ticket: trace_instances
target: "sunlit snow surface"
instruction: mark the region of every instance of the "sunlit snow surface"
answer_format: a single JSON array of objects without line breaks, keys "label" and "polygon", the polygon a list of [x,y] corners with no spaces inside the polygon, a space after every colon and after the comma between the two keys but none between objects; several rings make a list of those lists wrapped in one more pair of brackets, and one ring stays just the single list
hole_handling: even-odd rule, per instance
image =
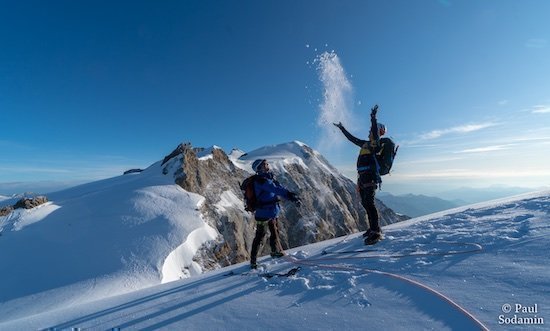
[{"label": "sunlit snow surface", "polygon": [[[550,315],[550,297],[548,240],[550,233],[550,192],[543,192],[448,211],[385,227],[385,240],[374,246],[364,246],[360,233],[291,250],[288,257],[276,260],[266,257],[259,260],[264,266],[258,272],[249,272],[246,263],[213,272],[55,311],[43,304],[40,315],[25,308],[35,297],[24,297],[14,302],[4,302],[0,308],[0,330],[16,330],[77,328],[99,330],[117,327],[124,329],[225,330],[341,330],[358,329],[381,330],[471,330],[486,327],[493,329],[510,329],[512,321],[542,322],[546,325],[518,325],[517,329],[546,329]],[[294,276],[265,278],[257,275],[262,272],[283,273],[297,266],[301,268]],[[20,310],[15,319],[8,312],[15,307]],[[506,313],[509,304],[512,310]]]}]

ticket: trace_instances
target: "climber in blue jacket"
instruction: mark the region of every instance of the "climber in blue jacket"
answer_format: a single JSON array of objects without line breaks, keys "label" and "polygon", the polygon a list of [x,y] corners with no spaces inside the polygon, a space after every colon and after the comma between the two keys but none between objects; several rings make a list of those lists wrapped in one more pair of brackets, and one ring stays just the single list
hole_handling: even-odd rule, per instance
[{"label": "climber in blue jacket", "polygon": [[256,233],[252,244],[250,265],[252,269],[257,269],[257,255],[260,244],[266,232],[266,225],[269,227],[270,237],[271,256],[275,258],[281,257],[285,255],[284,251],[280,242],[278,231],[278,216],[280,212],[279,197],[282,197],[288,200],[299,204],[300,200],[297,194],[289,191],[280,184],[274,177],[273,173],[270,171],[269,164],[264,158],[253,161],[252,168],[258,176],[254,182],[254,188],[256,199],[255,219],[256,221]]}]

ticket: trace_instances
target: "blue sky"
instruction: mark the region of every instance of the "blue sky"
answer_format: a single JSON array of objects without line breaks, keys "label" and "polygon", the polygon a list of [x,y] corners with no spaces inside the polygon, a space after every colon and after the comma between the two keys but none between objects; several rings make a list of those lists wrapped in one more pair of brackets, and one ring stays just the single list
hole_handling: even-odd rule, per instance
[{"label": "blue sky", "polygon": [[[550,25],[546,16],[550,9],[549,1],[462,1],[388,1],[47,1],[4,1],[0,15],[0,108],[2,123],[0,138],[0,194],[10,194],[27,187],[43,190],[50,186],[112,177],[129,168],[146,167],[170,152],[178,143],[190,141],[195,147],[217,145],[228,151],[235,147],[248,151],[261,146],[299,140],[321,150],[327,158],[352,178],[357,148],[340,137],[330,123],[319,125],[319,118],[330,101],[336,114],[346,114],[351,123],[343,123],[361,138],[368,132],[368,111],[374,103],[380,104],[380,120],[388,126],[390,135],[401,145],[393,174],[384,180],[387,191],[416,193],[459,185],[516,185],[536,187],[550,184],[550,81]],[[341,75],[346,82],[322,80],[322,54],[332,54],[336,60],[329,75]],[[326,87],[343,88],[344,100],[332,101]],[[335,137],[332,145],[323,144],[325,137]]]}]

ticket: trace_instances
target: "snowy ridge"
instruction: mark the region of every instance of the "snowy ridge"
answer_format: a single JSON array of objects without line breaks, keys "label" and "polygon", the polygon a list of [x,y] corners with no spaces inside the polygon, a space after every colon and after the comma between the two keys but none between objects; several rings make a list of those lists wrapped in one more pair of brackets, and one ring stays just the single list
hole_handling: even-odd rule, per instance
[{"label": "snowy ridge", "polygon": [[[0,330],[57,328],[126,329],[194,329],[198,330],[229,329],[253,330],[263,326],[275,329],[331,330],[340,329],[405,330],[461,330],[510,328],[542,330],[550,317],[547,275],[550,271],[547,243],[550,235],[550,192],[546,191],[487,203],[433,215],[385,227],[385,240],[374,246],[363,246],[360,233],[293,249],[288,257],[278,260],[262,257],[263,271],[249,272],[246,263],[189,278],[97,301],[34,315],[21,303],[20,319],[2,313],[0,320]],[[284,274],[297,266],[302,267],[294,276],[265,278],[261,273]]]},{"label": "snowy ridge", "polygon": [[230,158],[236,166],[248,172],[252,172],[251,166],[255,159],[268,159],[271,169],[281,173],[286,173],[285,165],[293,164],[297,164],[307,169],[310,164],[314,164],[336,174],[340,173],[337,169],[333,167],[318,153],[302,142],[296,141],[292,142],[263,147],[247,153],[241,154],[240,153],[230,154]]},{"label": "snowy ridge", "polygon": [[[206,224],[198,210],[204,200],[202,196],[187,192],[174,183],[174,170],[164,175],[159,161],[138,174],[131,174],[82,185],[49,195],[50,202],[29,210],[19,209],[4,217],[0,217],[0,261],[0,272],[5,275],[0,283],[0,318],[20,316],[19,302],[28,295],[48,303],[51,309],[127,292],[164,282],[200,274],[203,269],[191,259],[202,244],[217,237],[217,231]],[[43,311],[42,306],[33,304],[38,300],[31,300],[26,306],[29,312]],[[29,283],[19,287],[22,275]],[[56,288],[56,295],[49,294],[50,290]]]},{"label": "snowy ridge", "polygon": [[201,148],[197,149],[196,153],[199,160],[205,160],[210,159],[212,158],[212,154],[215,149],[217,149],[221,150],[222,149],[218,146],[214,145],[213,146],[206,148]]}]

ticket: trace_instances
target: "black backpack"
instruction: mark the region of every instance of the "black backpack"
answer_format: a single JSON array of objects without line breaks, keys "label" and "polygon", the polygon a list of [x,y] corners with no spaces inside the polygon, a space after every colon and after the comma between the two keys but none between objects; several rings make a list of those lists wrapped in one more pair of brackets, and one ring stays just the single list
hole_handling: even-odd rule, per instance
[{"label": "black backpack", "polygon": [[389,173],[393,164],[395,156],[396,156],[399,146],[396,146],[394,142],[389,138],[385,137],[380,139],[380,151],[376,154],[376,158],[379,166],[379,175],[383,176]]},{"label": "black backpack", "polygon": [[257,180],[261,177],[256,174],[245,179],[241,185],[240,188],[243,193],[245,206],[245,210],[250,212],[254,212],[257,207],[257,200],[255,192],[254,184],[256,180]]}]

